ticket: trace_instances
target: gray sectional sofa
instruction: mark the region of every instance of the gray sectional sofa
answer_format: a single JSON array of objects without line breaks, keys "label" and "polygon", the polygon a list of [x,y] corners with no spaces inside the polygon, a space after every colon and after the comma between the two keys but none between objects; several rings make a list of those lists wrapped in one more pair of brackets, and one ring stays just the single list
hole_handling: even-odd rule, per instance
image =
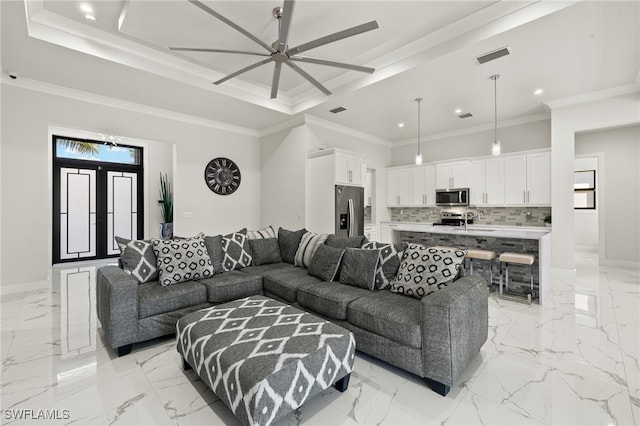
[{"label": "gray sectional sofa", "polygon": [[[388,290],[370,290],[336,282],[327,282],[309,274],[307,268],[294,265],[286,260],[214,274],[210,277],[163,287],[156,280],[140,284],[137,279],[116,265],[100,267],[97,274],[97,312],[107,344],[121,355],[129,353],[134,343],[174,333],[177,320],[188,312],[252,295],[264,295],[310,312],[354,332],[358,350],[424,378],[435,392],[445,395],[487,339],[488,325],[488,288],[485,280],[477,275],[460,277],[446,287],[421,299],[393,293]],[[283,256],[288,261],[292,256]]]}]

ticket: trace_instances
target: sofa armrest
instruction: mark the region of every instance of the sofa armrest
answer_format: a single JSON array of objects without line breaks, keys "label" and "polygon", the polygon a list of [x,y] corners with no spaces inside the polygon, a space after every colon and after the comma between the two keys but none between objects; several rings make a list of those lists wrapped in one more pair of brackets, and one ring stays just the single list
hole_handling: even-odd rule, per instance
[{"label": "sofa armrest", "polygon": [[479,275],[461,277],[450,285],[422,299],[422,345],[423,371],[424,377],[450,388],[485,342],[488,335],[488,289],[486,281]]},{"label": "sofa armrest", "polygon": [[102,326],[108,344],[115,349],[122,346],[134,343],[137,339],[138,327],[138,281],[119,267],[111,265],[98,268],[96,285],[97,287],[96,296],[97,314]]}]

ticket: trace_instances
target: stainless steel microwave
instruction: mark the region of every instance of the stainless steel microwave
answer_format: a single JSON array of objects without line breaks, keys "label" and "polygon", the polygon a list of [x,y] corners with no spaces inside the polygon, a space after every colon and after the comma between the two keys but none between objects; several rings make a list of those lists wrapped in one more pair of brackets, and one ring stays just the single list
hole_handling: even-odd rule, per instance
[{"label": "stainless steel microwave", "polygon": [[469,206],[469,188],[455,188],[451,189],[436,189],[436,206]]}]

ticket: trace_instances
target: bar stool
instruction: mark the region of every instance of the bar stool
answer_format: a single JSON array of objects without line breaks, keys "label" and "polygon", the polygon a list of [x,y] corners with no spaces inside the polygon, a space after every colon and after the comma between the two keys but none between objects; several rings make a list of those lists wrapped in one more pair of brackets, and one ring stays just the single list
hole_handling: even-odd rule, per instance
[{"label": "bar stool", "polygon": [[[533,264],[536,258],[532,255],[528,254],[505,252],[500,255],[499,259],[500,263],[505,265],[505,272],[506,290],[509,291],[509,263],[524,265],[528,265],[531,267],[530,274],[530,291],[528,294],[528,303],[532,304],[532,297],[534,290],[534,283]],[[499,293],[501,297],[503,294],[503,276],[501,272],[500,279],[500,286]]]},{"label": "bar stool", "polygon": [[490,275],[489,288],[493,283],[493,261],[496,257],[496,253],[493,251],[477,249],[468,249],[466,256],[469,260],[470,270],[470,274],[473,275],[473,259],[479,260],[490,261]]}]

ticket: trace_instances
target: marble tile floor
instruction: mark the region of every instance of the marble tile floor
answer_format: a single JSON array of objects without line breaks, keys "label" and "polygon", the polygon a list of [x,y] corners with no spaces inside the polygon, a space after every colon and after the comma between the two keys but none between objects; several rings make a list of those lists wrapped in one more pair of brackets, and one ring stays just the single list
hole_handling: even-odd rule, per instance
[{"label": "marble tile floor", "polygon": [[[490,296],[490,325],[488,341],[447,397],[438,396],[416,377],[363,354],[358,354],[349,389],[343,394],[331,388],[284,419],[280,425],[413,425],[640,425],[640,269],[598,266],[595,254],[579,254],[577,273],[569,278],[554,274],[554,289],[546,304],[530,306]],[[54,268],[49,289],[2,296],[0,303],[2,371],[1,382],[1,424],[138,425],[195,425],[238,424],[234,417],[192,371],[182,372],[172,336],[135,346],[132,354],[119,358],[105,347],[95,312],[95,265]],[[48,420],[32,418],[45,415],[54,416]],[[31,418],[15,419],[20,414]]]}]

